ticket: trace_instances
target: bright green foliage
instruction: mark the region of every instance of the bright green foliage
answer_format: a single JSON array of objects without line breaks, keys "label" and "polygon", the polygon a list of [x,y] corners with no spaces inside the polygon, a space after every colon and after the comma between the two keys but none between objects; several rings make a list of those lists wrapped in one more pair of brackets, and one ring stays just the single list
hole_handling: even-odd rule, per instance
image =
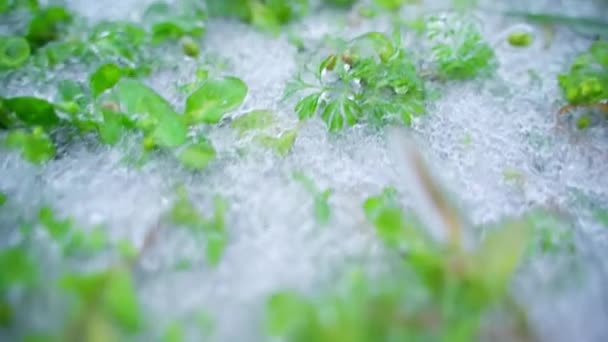
[{"label": "bright green foliage", "polygon": [[472,24],[456,18],[448,17],[431,17],[427,23],[427,36],[431,43],[433,55],[433,61],[437,69],[438,76],[442,78],[459,80],[466,79],[470,79],[474,77],[493,70],[495,59],[494,51],[489,44],[485,42],[479,30]]},{"label": "bright green foliage", "polygon": [[318,85],[307,84],[299,78],[289,84],[285,92],[286,97],[305,90],[310,93],[297,103],[295,110],[301,120],[310,118],[317,113],[326,124],[329,131],[337,131],[360,122],[369,122],[378,126],[398,122],[409,124],[413,117],[423,113],[425,94],[423,81],[419,76],[412,60],[401,46],[400,37],[392,39],[382,33],[372,32],[356,38],[348,43],[346,48],[338,54],[330,55],[320,63],[316,77]]},{"label": "bright green foliage", "polygon": [[11,325],[15,312],[19,308],[11,302],[11,299],[9,295],[10,291],[16,288],[26,288],[32,286],[36,280],[37,270],[33,261],[24,248],[17,246],[0,250],[0,327],[6,327]]},{"label": "bright green foliage", "polygon": [[[141,56],[141,52],[143,45],[147,40],[147,34],[144,28],[132,23],[116,21],[116,22],[103,21],[92,27],[88,36],[88,44],[94,48],[96,56],[106,62],[115,62],[125,60],[130,62],[142,68],[147,61]],[[141,71],[145,74],[145,69]]]},{"label": "bright green foliage", "polygon": [[313,206],[314,214],[316,220],[320,225],[324,225],[328,224],[331,217],[331,208],[329,204],[329,199],[333,193],[332,189],[319,190],[318,188],[311,179],[301,172],[293,172],[293,179],[301,183],[308,192],[313,196],[314,200]]},{"label": "bright green foliage", "polygon": [[166,329],[163,338],[163,342],[180,342],[184,341],[184,330],[182,326],[177,322],[172,322]]},{"label": "bright green foliage", "polygon": [[202,216],[189,199],[185,189],[179,187],[178,192],[178,197],[169,213],[169,219],[174,223],[187,227],[195,233],[204,235],[206,242],[206,250],[207,262],[213,266],[217,265],[220,261],[224,251],[227,241],[227,234],[225,226],[225,216],[228,206],[227,202],[219,196],[215,196],[213,200],[214,210],[213,215],[208,218]]},{"label": "bright green foliage", "polygon": [[75,227],[73,222],[70,218],[62,219],[58,218],[50,208],[44,206],[39,213],[39,220],[41,224],[46,230],[51,238],[60,245],[65,256],[82,255],[92,255],[104,249],[108,245],[107,238],[105,231],[102,227],[97,227],[88,232],[82,230]]},{"label": "bright green foliage", "polygon": [[374,3],[383,8],[387,10],[396,10],[400,8],[407,0],[374,0]]},{"label": "bright green foliage", "polygon": [[20,123],[32,126],[41,126],[45,128],[53,127],[59,123],[59,119],[52,104],[43,99],[27,96],[17,97],[7,99],[0,99],[0,123],[7,128]]},{"label": "bright green foliage", "polygon": [[204,169],[216,156],[216,152],[210,142],[206,140],[197,143],[186,147],[179,153],[178,158],[185,167],[195,171]]},{"label": "bright green foliage", "polygon": [[211,124],[218,123],[226,113],[239,107],[246,97],[248,90],[247,85],[240,79],[233,77],[226,77],[219,80],[209,80],[203,83],[203,85],[189,96],[186,103],[185,115],[189,123],[193,124],[198,123],[206,123]]},{"label": "bright green foliage", "polygon": [[244,136],[249,132],[254,131],[263,130],[272,126],[275,122],[275,118],[273,112],[268,110],[255,110],[238,117],[231,122],[231,127],[237,131],[240,136]]},{"label": "bright green foliage", "polygon": [[279,156],[284,157],[290,152],[297,138],[297,129],[291,129],[293,130],[282,131],[278,136],[270,135],[261,135],[257,137],[257,141],[263,146],[267,148],[273,149]]},{"label": "bright green foliage", "polygon": [[367,216],[389,248],[394,249],[402,256],[402,263],[388,275],[369,279],[358,273],[337,290],[313,300],[292,292],[281,292],[274,295],[268,301],[267,327],[271,334],[281,336],[288,341],[415,341],[471,341],[476,339],[483,325],[491,323],[483,319],[487,312],[499,310],[508,314],[518,315],[509,309],[513,303],[506,294],[507,286],[525,251],[528,239],[526,225],[518,223],[507,223],[489,233],[476,249],[469,250],[445,246],[430,239],[424,228],[401,210],[396,200],[394,191],[388,190],[381,195],[369,198],[363,205]]},{"label": "bright green foliage", "polygon": [[212,16],[216,16],[235,17],[262,29],[272,31],[276,31],[283,25],[308,12],[309,0],[227,0],[221,1],[211,0],[207,0],[207,5]]},{"label": "bright green foliage", "polygon": [[592,45],[589,51],[577,57],[571,67],[568,73],[560,74],[558,78],[559,85],[565,98],[570,105],[577,106],[593,105],[608,100],[608,41],[598,41]]},{"label": "bright green foliage", "polygon": [[32,163],[41,164],[53,158],[55,154],[55,146],[49,137],[41,127],[36,127],[30,132],[23,130],[13,130],[7,135],[4,142],[7,147],[20,150],[24,158]]},{"label": "bright green foliage", "polygon": [[6,68],[8,69],[13,68],[18,68],[26,62],[30,55],[30,47],[28,41],[23,38],[15,36],[0,36],[0,70]]},{"label": "bright green foliage", "polygon": [[194,37],[201,37],[204,33],[207,14],[203,4],[199,1],[188,0],[190,1],[183,1],[178,4],[172,4],[162,1],[154,3],[147,8],[144,14],[144,21],[151,25],[152,37],[152,41],[157,43],[172,39],[176,39],[187,36]]},{"label": "bright green foliage", "polygon": [[509,43],[513,46],[518,47],[526,47],[532,44],[534,40],[534,38],[530,33],[523,31],[517,31],[510,34],[507,39]]},{"label": "bright green foliage", "polygon": [[[115,267],[101,272],[86,274],[69,274],[63,277],[60,282],[60,286],[75,297],[74,318],[67,332],[91,338],[109,338],[114,341],[122,333],[132,333],[138,331],[142,320],[138,302],[130,272],[126,269],[119,267]],[[99,330],[100,326],[104,328]]]},{"label": "bright green foliage", "polygon": [[49,7],[35,12],[34,16],[30,22],[26,38],[34,49],[41,47],[52,41],[58,40],[61,36],[66,26],[72,19],[72,15],[64,7]]},{"label": "bright green foliage", "polygon": [[349,7],[353,5],[356,1],[357,0],[324,0],[324,2],[330,5],[342,7]]},{"label": "bright green foliage", "polygon": [[5,202],[6,204],[7,198],[6,194],[0,191],[0,207],[4,206]]},{"label": "bright green foliage", "polygon": [[277,120],[273,112],[266,110],[255,110],[238,117],[231,122],[231,127],[236,130],[241,138],[248,137],[253,137],[253,140],[266,148],[274,150],[277,155],[284,157],[290,152],[297,138],[298,128],[283,130],[277,133],[279,129]]},{"label": "bright green foliage", "polygon": [[108,63],[101,66],[90,76],[90,85],[93,96],[97,97],[106,90],[115,86],[118,82],[122,76],[123,72],[122,68],[117,65],[112,63]]},{"label": "bright green foliage", "polygon": [[116,92],[124,111],[135,121],[138,128],[158,146],[163,147],[176,147],[184,144],[187,139],[187,128],[184,122],[183,117],[177,114],[168,102],[154,91],[137,80],[129,79],[123,79],[116,85]]}]

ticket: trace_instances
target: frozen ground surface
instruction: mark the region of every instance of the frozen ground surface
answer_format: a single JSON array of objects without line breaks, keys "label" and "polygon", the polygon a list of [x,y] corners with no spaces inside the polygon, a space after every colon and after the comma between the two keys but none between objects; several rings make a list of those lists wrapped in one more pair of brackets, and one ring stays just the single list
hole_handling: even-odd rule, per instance
[{"label": "frozen ground surface", "polygon": [[[364,198],[392,184],[400,188],[399,175],[394,166],[384,134],[360,126],[331,137],[319,121],[309,121],[300,132],[292,152],[283,160],[262,149],[239,158],[231,149],[236,139],[226,127],[215,127],[209,134],[219,152],[217,160],[203,173],[195,174],[184,171],[178,164],[160,156],[138,169],[122,162],[129,149],[129,140],[114,149],[85,141],[65,146],[57,158],[40,169],[21,160],[17,154],[0,151],[0,188],[20,206],[9,215],[34,217],[40,205],[51,204],[58,213],[73,217],[82,227],[104,224],[114,239],[129,238],[138,247],[149,229],[158,223],[174,199],[174,185],[184,183],[195,204],[208,210],[213,193],[226,196],[231,206],[227,217],[230,241],[222,262],[215,269],[205,266],[200,246],[187,237],[163,228],[161,241],[144,260],[145,275],[138,279],[139,294],[154,329],[161,329],[165,323],[204,308],[216,321],[214,338],[219,341],[253,341],[262,339],[263,306],[268,295],[279,289],[292,288],[314,293],[354,264],[376,265],[383,251],[359,209]],[[608,127],[603,123],[581,133],[566,119],[556,117],[561,97],[555,78],[592,40],[559,28],[550,47],[544,47],[542,29],[529,25],[538,38],[531,47],[517,50],[504,42],[505,33],[524,22],[481,12],[477,14],[488,40],[493,41],[501,67],[492,79],[446,85],[441,96],[414,126],[414,135],[434,170],[474,223],[486,223],[539,206],[553,207],[573,217],[581,262],[571,274],[584,274],[580,281],[567,284],[556,297],[548,285],[555,283],[556,261],[535,263],[527,276],[515,285],[518,296],[529,312],[536,332],[543,341],[608,341],[608,230],[591,220],[591,210],[608,205]],[[243,79],[249,86],[248,98],[236,115],[255,109],[274,109],[285,128],[297,124],[291,105],[280,101],[285,84],[297,70],[296,48],[289,44],[286,34],[276,39],[235,21],[212,20],[201,46],[208,56],[227,61],[227,72]],[[314,41],[329,33],[350,37],[362,32],[388,29],[386,17],[362,22],[354,16],[328,11],[308,17],[296,25],[305,40]],[[162,57],[174,60],[174,68],[157,73],[148,82],[178,108],[184,102],[173,85],[191,80],[198,63],[176,54]],[[149,1],[71,1],[71,7],[90,19],[121,18],[136,20]],[[310,195],[289,177],[293,170],[301,170],[315,180],[320,187],[333,187],[335,194],[331,201],[333,215],[330,227],[322,228],[315,224]],[[584,15],[602,13],[591,1],[533,1],[533,5],[508,1],[503,5],[488,1],[490,7],[529,8]],[[60,70],[41,79],[26,74],[7,81],[0,90],[0,95],[8,96],[34,93],[51,96],[48,80],[66,76]],[[193,269],[176,272],[172,266],[184,257],[195,260]],[[83,68],[71,66],[63,72],[78,78],[86,78]],[[504,174],[520,173],[522,181],[513,183]],[[414,15],[419,8],[404,8],[404,15]],[[43,311],[30,318],[44,320]]]}]

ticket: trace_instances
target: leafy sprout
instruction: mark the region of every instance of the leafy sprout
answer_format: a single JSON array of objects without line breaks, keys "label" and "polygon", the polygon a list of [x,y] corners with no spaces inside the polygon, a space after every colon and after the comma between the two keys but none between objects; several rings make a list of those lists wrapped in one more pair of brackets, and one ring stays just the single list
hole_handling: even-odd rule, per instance
[{"label": "leafy sprout", "polygon": [[577,107],[596,107],[604,111],[608,111],[603,103],[608,102],[608,42],[604,41],[596,41],[587,52],[578,56],[573,63],[569,71],[558,76],[558,83],[562,91],[564,98],[568,101],[568,105],[562,108],[560,112],[565,112]]},{"label": "leafy sprout", "polygon": [[413,117],[423,113],[425,92],[423,83],[410,56],[400,45],[400,37],[394,40],[382,33],[372,32],[358,37],[349,42],[344,50],[336,54],[331,54],[320,63],[315,74],[315,84],[309,84],[298,78],[288,85],[285,92],[286,97],[305,91],[309,93],[296,104],[295,110],[301,121],[318,114],[325,123],[329,131],[335,132],[359,122],[369,122],[376,125],[398,122],[409,124]]},{"label": "leafy sprout", "polygon": [[309,0],[227,0],[223,1],[207,0],[207,5],[212,16],[234,17],[251,24],[257,27],[268,31],[277,32],[281,26],[306,13],[309,7]]},{"label": "leafy sprout", "polygon": [[168,215],[170,220],[174,223],[188,228],[196,234],[204,236],[206,247],[207,262],[213,266],[217,265],[220,261],[225,249],[226,244],[228,239],[225,224],[225,215],[228,208],[228,204],[225,199],[219,196],[214,196],[213,203],[214,210],[212,215],[207,218],[202,216],[198,210],[190,200],[184,188],[180,187],[177,192],[177,198],[172,207]]},{"label": "leafy sprout", "polygon": [[431,49],[433,53],[433,62],[436,66],[437,70],[439,76],[446,79],[469,79],[482,74],[492,71],[494,66],[494,52],[490,45],[484,41],[480,31],[471,23],[448,16],[443,17],[436,16],[429,18],[427,24],[427,37],[431,43]]}]

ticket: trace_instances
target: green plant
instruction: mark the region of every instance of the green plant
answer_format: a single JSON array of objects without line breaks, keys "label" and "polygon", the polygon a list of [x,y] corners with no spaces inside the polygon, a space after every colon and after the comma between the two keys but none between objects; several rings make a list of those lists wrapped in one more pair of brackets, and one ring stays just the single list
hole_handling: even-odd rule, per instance
[{"label": "green plant", "polygon": [[285,92],[286,98],[303,91],[310,93],[297,103],[295,110],[300,120],[309,119],[317,113],[326,124],[329,131],[337,131],[360,122],[369,122],[379,126],[394,122],[411,123],[412,118],[424,112],[425,87],[410,56],[400,45],[400,37],[393,39],[381,33],[373,32],[358,37],[347,43],[346,47],[338,53],[329,55],[319,65],[315,74],[315,84],[304,82],[300,76],[288,85]]},{"label": "green plant", "polygon": [[26,62],[30,55],[30,47],[28,41],[22,37],[14,36],[0,36],[0,69],[9,68],[18,68]]},{"label": "green plant", "polygon": [[604,41],[597,41],[590,47],[589,51],[578,56],[575,60],[567,73],[560,74],[558,77],[558,83],[562,91],[563,96],[567,100],[568,104],[559,111],[563,113],[578,107],[597,108],[606,112],[608,111],[604,102],[608,100],[608,42]]},{"label": "green plant", "polygon": [[177,198],[167,217],[174,223],[189,228],[193,233],[203,235],[205,239],[207,262],[213,266],[217,265],[220,261],[225,249],[228,240],[225,224],[225,216],[228,206],[226,200],[219,196],[215,196],[213,200],[214,211],[212,216],[208,218],[202,216],[189,199],[187,194],[184,188],[180,187],[177,191]]},{"label": "green plant", "polygon": [[432,61],[436,68],[438,76],[445,79],[454,79],[458,80],[467,79],[492,71],[495,63],[494,52],[490,45],[484,41],[483,37],[474,24],[455,17],[447,16],[444,17],[434,16],[428,19],[426,27],[427,37],[431,44],[432,56]]},{"label": "green plant", "polygon": [[207,0],[207,5],[212,16],[218,16],[235,17],[243,21],[250,23],[255,26],[267,30],[277,32],[281,26],[302,15],[308,11],[309,4],[307,0],[227,0],[223,1]]}]

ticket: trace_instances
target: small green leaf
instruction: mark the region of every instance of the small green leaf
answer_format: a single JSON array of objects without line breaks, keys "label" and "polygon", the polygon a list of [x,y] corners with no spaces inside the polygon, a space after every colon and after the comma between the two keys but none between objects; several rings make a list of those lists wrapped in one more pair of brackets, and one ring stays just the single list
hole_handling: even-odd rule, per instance
[{"label": "small green leaf", "polygon": [[206,234],[206,250],[207,260],[210,265],[214,266],[218,264],[224,252],[227,243],[225,233],[213,231]]},{"label": "small green leaf", "polygon": [[234,109],[241,105],[247,94],[247,85],[239,79],[234,77],[227,77],[220,80],[209,80],[187,98],[186,105],[185,114],[190,123],[218,123],[222,118],[225,113]]},{"label": "small green leaf", "polygon": [[297,294],[292,292],[280,292],[272,295],[268,301],[266,306],[267,314],[267,320],[266,324],[268,332],[273,336],[286,335],[299,328],[305,328],[308,318],[312,313],[313,308],[311,308],[309,303],[303,298]]},{"label": "small green leaf", "polygon": [[497,295],[506,289],[508,282],[518,266],[524,254],[528,241],[528,230],[525,224],[515,222],[508,223],[499,229],[492,231],[488,234],[474,259],[477,264],[475,271],[479,273],[490,295]]},{"label": "small green leaf", "polygon": [[328,200],[332,193],[332,189],[329,189],[315,196],[314,203],[314,210],[316,222],[320,224],[324,225],[328,223],[331,215],[331,209]]},{"label": "small green leaf", "polygon": [[5,141],[6,146],[10,148],[19,149],[25,159],[33,163],[41,164],[49,160],[54,157],[56,151],[55,146],[49,137],[40,127],[36,127],[31,133],[21,130],[16,130],[12,131],[6,136]]},{"label": "small green leaf", "polygon": [[335,132],[340,130],[347,126],[351,126],[358,122],[360,115],[360,109],[355,101],[348,99],[341,99],[339,100],[329,102],[321,114],[321,117],[326,124],[330,132]]},{"label": "small green leaf", "polygon": [[7,198],[6,194],[0,191],[0,207],[1,207],[6,203],[7,199]]},{"label": "small green leaf", "polygon": [[52,209],[48,207],[43,207],[39,212],[39,220],[42,225],[46,228],[50,236],[56,241],[60,243],[65,239],[72,229],[72,224],[71,220],[67,219],[62,220],[56,217]]},{"label": "small green leaf", "polygon": [[55,126],[59,123],[59,118],[56,114],[53,105],[47,101],[39,98],[27,96],[17,97],[3,100],[6,108],[17,116],[20,120],[29,125],[38,125],[47,128]]},{"label": "small green leaf", "polygon": [[183,328],[179,323],[175,322],[172,322],[165,330],[165,332],[162,341],[165,342],[180,342],[184,341],[185,336]]},{"label": "small green leaf", "polygon": [[268,110],[255,110],[250,112],[236,118],[231,122],[231,127],[237,131],[240,136],[244,136],[248,132],[254,130],[262,130],[270,126],[275,123],[275,118],[273,112]]},{"label": "small green leaf", "polygon": [[123,71],[120,67],[115,64],[109,63],[110,64],[105,64],[100,67],[91,75],[90,80],[90,86],[94,97],[97,97],[106,90],[111,88],[115,86],[118,82],[122,76]]},{"label": "small green leaf", "polygon": [[216,152],[212,145],[208,141],[204,141],[193,145],[188,146],[180,152],[178,157],[182,164],[186,167],[193,170],[201,170],[205,168],[216,156]]},{"label": "small green leaf", "polygon": [[296,112],[300,120],[304,120],[313,117],[316,111],[319,104],[319,100],[322,93],[314,93],[305,97],[298,102],[295,108],[295,112]]},{"label": "small green leaf", "polygon": [[132,332],[137,330],[140,324],[140,313],[137,299],[130,273],[125,270],[118,269],[111,272],[106,289],[105,298],[105,306],[108,313],[124,330]]},{"label": "small green leaf", "polygon": [[284,157],[290,152],[296,140],[297,136],[297,129],[293,129],[282,133],[278,137],[266,135],[258,137],[258,140],[263,146],[274,150],[279,156]]},{"label": "small green leaf", "polygon": [[37,12],[30,22],[26,38],[35,49],[43,46],[52,41],[59,39],[61,34],[62,26],[68,23],[72,20],[72,15],[63,7],[54,6],[43,9]]},{"label": "small green leaf", "polygon": [[[36,277],[36,269],[35,265],[26,251],[26,250],[20,247],[11,247],[0,250],[0,292],[4,293],[12,286],[16,285],[27,286],[33,284]],[[3,294],[0,298],[4,297]]]},{"label": "small green leaf", "polygon": [[30,55],[30,47],[27,41],[20,37],[14,36],[4,37],[0,36],[0,69],[5,68],[18,68],[26,62]]}]

